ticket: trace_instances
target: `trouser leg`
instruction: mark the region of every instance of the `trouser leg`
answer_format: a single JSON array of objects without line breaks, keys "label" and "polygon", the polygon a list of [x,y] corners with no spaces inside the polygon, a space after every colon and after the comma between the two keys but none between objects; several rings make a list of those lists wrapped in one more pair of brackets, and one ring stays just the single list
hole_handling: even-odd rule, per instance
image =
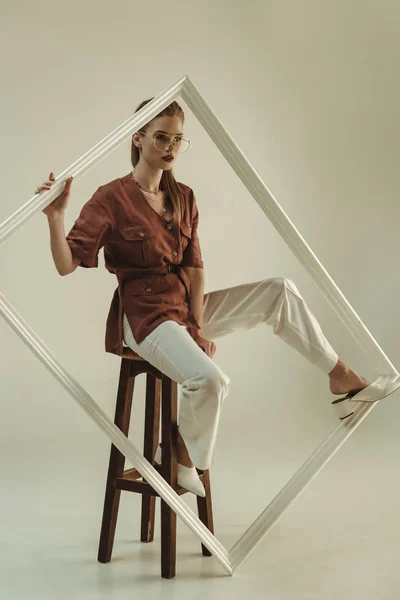
[{"label": "trouser leg", "polygon": [[338,360],[338,356],[324,335],[315,317],[308,307],[294,283],[290,280],[282,278],[273,278],[210,292],[204,296],[203,313],[203,326],[204,334],[207,339],[214,340],[237,331],[250,329],[261,323],[271,326],[275,334],[326,374],[334,368]]},{"label": "trouser leg", "polygon": [[205,470],[210,468],[213,460],[222,402],[227,397],[230,378],[200,348],[192,338],[185,327],[173,321],[164,321],[138,345],[134,339],[125,315],[124,317],[124,338],[127,345],[167,376],[181,384],[179,407],[179,430],[186,445],[190,458],[196,467]]}]

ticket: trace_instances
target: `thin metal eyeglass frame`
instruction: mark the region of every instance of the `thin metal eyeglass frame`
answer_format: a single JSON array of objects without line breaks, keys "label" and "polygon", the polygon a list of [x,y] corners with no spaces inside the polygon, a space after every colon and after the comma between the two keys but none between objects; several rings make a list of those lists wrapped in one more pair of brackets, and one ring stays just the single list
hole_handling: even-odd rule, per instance
[{"label": "thin metal eyeglass frame", "polygon": [[[158,151],[162,151],[156,146],[156,141],[155,137],[151,136],[140,130],[140,131],[137,132],[140,133],[153,140],[153,143],[155,147]],[[183,137],[178,139],[183,140],[188,143],[188,146],[186,150],[182,151],[176,150],[181,154],[185,153],[189,150],[191,143],[191,141]],[[170,147],[172,138],[173,139],[177,139],[176,136],[171,136],[168,134],[162,134],[169,138],[170,141],[167,146],[166,150]],[[174,147],[176,147],[176,142],[174,142]]]}]

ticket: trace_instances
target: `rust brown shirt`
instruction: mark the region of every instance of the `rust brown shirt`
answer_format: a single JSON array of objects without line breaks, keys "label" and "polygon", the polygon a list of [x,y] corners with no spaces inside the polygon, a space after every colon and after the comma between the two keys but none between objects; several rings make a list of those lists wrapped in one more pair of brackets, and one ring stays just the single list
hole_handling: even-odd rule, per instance
[{"label": "rust brown shirt", "polygon": [[163,321],[173,320],[183,325],[199,329],[198,324],[189,308],[190,279],[183,266],[203,268],[203,264],[197,231],[199,215],[193,190],[184,184],[178,183],[185,195],[185,209],[180,226],[175,213],[169,222],[160,216],[148,203],[144,195],[129,173],[98,188],[91,198],[83,207],[78,218],[66,238],[73,255],[80,259],[80,266],[88,268],[98,267],[98,251],[104,246],[105,269],[117,276],[118,286],[112,299],[106,325],[105,351],[121,355],[123,347],[123,312],[125,312],[135,340],[139,343]]}]

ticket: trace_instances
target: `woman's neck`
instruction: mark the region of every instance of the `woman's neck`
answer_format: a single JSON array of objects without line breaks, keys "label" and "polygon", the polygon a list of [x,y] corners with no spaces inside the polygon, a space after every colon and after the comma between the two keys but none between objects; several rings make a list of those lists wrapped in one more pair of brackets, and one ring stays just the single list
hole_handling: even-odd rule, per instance
[{"label": "woman's neck", "polygon": [[145,188],[152,191],[156,192],[159,188],[163,172],[161,169],[153,169],[139,162],[133,169],[133,173],[136,180]]}]

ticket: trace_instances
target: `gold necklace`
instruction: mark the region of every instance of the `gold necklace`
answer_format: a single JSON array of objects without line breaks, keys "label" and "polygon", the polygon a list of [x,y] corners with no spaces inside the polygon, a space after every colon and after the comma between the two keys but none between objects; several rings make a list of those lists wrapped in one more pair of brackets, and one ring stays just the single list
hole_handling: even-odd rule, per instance
[{"label": "gold necklace", "polygon": [[131,171],[131,175],[136,184],[144,191],[151,194],[157,194],[161,192],[159,191],[163,191],[159,189],[156,191],[152,191],[145,188],[136,180],[132,172]]},{"label": "gold necklace", "polygon": [[[135,178],[132,172],[131,171],[131,175],[136,184],[138,185],[141,190],[145,192],[155,194],[157,194],[162,190],[158,189],[157,192],[145,189]],[[165,204],[164,201],[161,210],[161,212],[156,211],[159,216],[163,217],[166,212]],[[158,199],[153,199],[149,198],[148,200],[153,201],[158,201]]]}]

